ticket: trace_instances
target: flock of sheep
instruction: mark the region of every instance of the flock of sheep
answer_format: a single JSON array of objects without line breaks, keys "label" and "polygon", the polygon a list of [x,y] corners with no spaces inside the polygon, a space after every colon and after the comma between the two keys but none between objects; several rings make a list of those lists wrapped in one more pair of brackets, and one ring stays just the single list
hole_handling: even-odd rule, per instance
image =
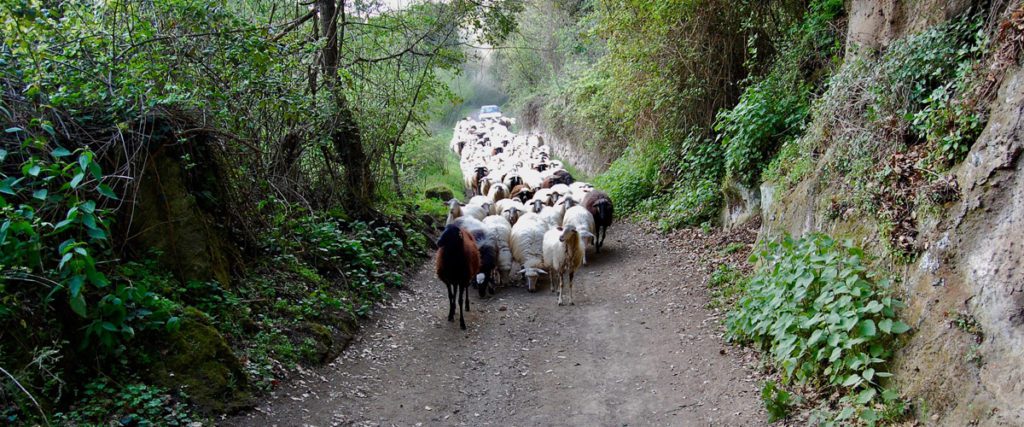
[{"label": "flock of sheep", "polygon": [[583,182],[575,181],[557,160],[551,159],[549,149],[540,135],[517,135],[508,129],[512,119],[501,118],[479,121],[468,118],[457,123],[450,147],[458,155],[467,191],[471,196],[466,204],[451,199],[445,228],[438,241],[437,275],[447,286],[449,301],[449,321],[454,321],[455,304],[458,300],[461,328],[466,329],[462,310],[469,310],[468,288],[472,283],[478,287],[481,298],[494,293],[496,286],[505,286],[513,282],[513,270],[525,277],[528,290],[534,293],[540,275],[551,275],[551,289],[558,292],[558,304],[563,305],[563,289],[568,275],[568,302],[573,305],[572,291],[574,274],[586,261],[587,253],[599,252],[613,217],[613,205],[608,195]]}]

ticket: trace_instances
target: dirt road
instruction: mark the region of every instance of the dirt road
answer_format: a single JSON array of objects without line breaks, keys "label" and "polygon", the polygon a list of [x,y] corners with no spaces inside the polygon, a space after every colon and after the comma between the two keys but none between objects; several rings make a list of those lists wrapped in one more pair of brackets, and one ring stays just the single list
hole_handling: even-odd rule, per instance
[{"label": "dirt road", "polygon": [[721,342],[720,315],[705,308],[707,297],[694,251],[660,236],[644,233],[636,225],[622,224],[611,228],[606,248],[576,275],[576,306],[557,307],[556,297],[545,289],[532,295],[519,287],[502,289],[497,296],[482,302],[473,294],[467,332],[446,321],[447,303],[444,287],[434,276],[429,264],[416,274],[374,322],[365,326],[353,346],[334,364],[304,374],[249,413],[221,422],[233,426],[431,425],[510,426],[559,425],[611,426],[638,425],[704,426],[711,425],[746,426],[766,424],[754,373],[745,367],[742,351]]}]

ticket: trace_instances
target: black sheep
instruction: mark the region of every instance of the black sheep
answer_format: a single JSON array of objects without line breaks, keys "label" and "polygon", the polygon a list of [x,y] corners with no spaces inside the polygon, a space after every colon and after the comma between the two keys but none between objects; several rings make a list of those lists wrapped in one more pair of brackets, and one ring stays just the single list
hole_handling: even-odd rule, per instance
[{"label": "black sheep", "polygon": [[588,193],[584,198],[583,205],[591,214],[594,217],[596,229],[595,236],[595,247],[599,253],[602,245],[603,245],[607,229],[612,223],[614,214],[614,210],[612,202],[609,196],[605,192],[595,190]]}]

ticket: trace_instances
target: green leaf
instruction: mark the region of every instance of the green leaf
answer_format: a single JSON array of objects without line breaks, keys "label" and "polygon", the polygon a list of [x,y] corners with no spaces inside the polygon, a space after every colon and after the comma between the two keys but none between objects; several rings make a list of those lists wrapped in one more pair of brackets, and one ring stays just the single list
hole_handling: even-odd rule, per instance
[{"label": "green leaf", "polygon": [[15,133],[23,131],[23,129],[19,127],[10,127],[5,130],[6,133]]},{"label": "green leaf", "polygon": [[70,225],[74,222],[74,218],[70,218],[63,220],[54,225],[54,231],[58,232],[63,231],[66,227]]},{"label": "green leaf", "polygon": [[875,396],[876,396],[877,392],[874,388],[867,388],[857,395],[856,401],[858,404],[865,405],[872,401]]},{"label": "green leaf", "polygon": [[98,240],[106,240],[107,238],[105,231],[97,227],[87,228],[86,233],[92,238]]},{"label": "green leaf", "polygon": [[906,332],[910,330],[910,326],[900,321],[895,321],[892,326],[892,333],[897,334],[901,334]]},{"label": "green leaf", "polygon": [[112,332],[116,332],[118,329],[114,324],[110,322],[105,321],[103,322],[102,323],[102,328],[105,330]]},{"label": "green leaf", "polygon": [[80,172],[74,176],[70,183],[71,188],[77,188],[78,185],[84,180],[85,176],[85,174]]},{"label": "green leaf", "polygon": [[888,334],[888,333],[892,333],[893,320],[889,319],[884,319],[878,322],[878,328],[882,331]]},{"label": "green leaf", "polygon": [[89,165],[92,161],[90,152],[86,151],[79,155],[78,163],[82,172],[88,171]]},{"label": "green leaf", "polygon": [[12,177],[9,177],[0,182],[0,193],[12,195],[16,195],[16,192],[13,187],[17,182],[18,180]]},{"label": "green leaf", "polygon": [[865,380],[870,381],[873,379],[875,372],[876,371],[872,368],[867,368],[862,372],[862,376]]},{"label": "green leaf", "polygon": [[95,211],[96,204],[93,200],[88,200],[83,203],[79,206],[82,211],[88,214],[93,214]]},{"label": "green leaf", "polygon": [[35,177],[38,176],[41,171],[41,167],[37,164],[33,164],[28,170],[28,175]]},{"label": "green leaf", "polygon": [[64,255],[59,263],[58,269],[63,269],[64,265],[69,261],[72,259],[73,255],[72,253],[68,253]]},{"label": "green leaf", "polygon": [[837,347],[833,349],[829,358],[829,362],[833,362],[839,359],[842,355],[842,349]]},{"label": "green leaf", "polygon": [[812,334],[807,342],[807,346],[813,346],[821,338],[825,331],[822,329],[816,329]]},{"label": "green leaf", "polygon": [[891,389],[887,389],[883,390],[881,395],[882,399],[886,402],[890,402],[899,398],[899,395],[895,390]]},{"label": "green leaf", "polygon": [[6,150],[2,149],[0,149],[0,162],[1,162],[5,160],[8,153]]},{"label": "green leaf", "polygon": [[172,333],[178,331],[180,328],[180,318],[176,316],[171,316],[173,317],[168,318],[166,322],[166,331]]},{"label": "green leaf", "polygon": [[58,146],[58,147],[54,149],[51,153],[51,157],[52,156],[56,158],[60,158],[68,156],[72,154],[70,151],[65,148],[61,147]]},{"label": "green leaf", "polygon": [[70,298],[69,303],[71,310],[83,318],[87,316],[86,303],[84,298],[84,294],[80,293],[77,296]]},{"label": "green leaf", "polygon": [[33,198],[43,201],[45,201],[48,193],[48,189],[40,189],[33,192]]},{"label": "green leaf", "polygon": [[873,320],[869,319],[865,319],[859,323],[858,330],[862,337],[874,337],[877,333],[875,324]]},{"label": "green leaf", "polygon": [[55,131],[54,129],[50,123],[43,123],[39,125],[44,131],[51,135],[51,137],[55,137],[56,135]]},{"label": "green leaf", "polygon": [[115,200],[119,200],[119,198],[110,187],[105,184],[99,184],[97,187],[97,191],[102,195],[111,199]]},{"label": "green leaf", "polygon": [[847,406],[837,415],[836,420],[838,421],[845,420],[849,418],[853,415],[854,415],[855,411],[853,407]]},{"label": "green leaf", "polygon": [[851,374],[843,381],[842,386],[846,387],[850,387],[860,383],[861,382],[861,378],[859,375],[855,374]]},{"label": "green leaf", "polygon": [[79,295],[84,284],[84,280],[83,276],[79,275],[74,275],[69,281],[69,285],[68,287],[71,297],[75,297]]}]

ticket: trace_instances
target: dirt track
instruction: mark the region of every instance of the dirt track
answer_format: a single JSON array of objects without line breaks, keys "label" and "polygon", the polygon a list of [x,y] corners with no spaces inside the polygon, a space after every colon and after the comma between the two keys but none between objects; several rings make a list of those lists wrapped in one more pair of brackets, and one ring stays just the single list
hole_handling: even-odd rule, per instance
[{"label": "dirt track", "polygon": [[754,373],[747,369],[740,350],[722,343],[719,314],[705,308],[707,297],[696,254],[685,245],[673,245],[667,238],[642,232],[637,226],[624,223],[610,228],[607,247],[576,275],[576,306],[557,307],[556,297],[545,289],[531,295],[521,287],[505,288],[490,300],[480,301],[474,291],[465,333],[446,320],[447,308],[444,286],[435,278],[428,262],[372,323],[365,326],[353,346],[334,364],[303,374],[253,411],[221,423],[236,426],[429,425],[488,425],[511,426],[556,425],[597,425],[745,426],[765,424]]}]

